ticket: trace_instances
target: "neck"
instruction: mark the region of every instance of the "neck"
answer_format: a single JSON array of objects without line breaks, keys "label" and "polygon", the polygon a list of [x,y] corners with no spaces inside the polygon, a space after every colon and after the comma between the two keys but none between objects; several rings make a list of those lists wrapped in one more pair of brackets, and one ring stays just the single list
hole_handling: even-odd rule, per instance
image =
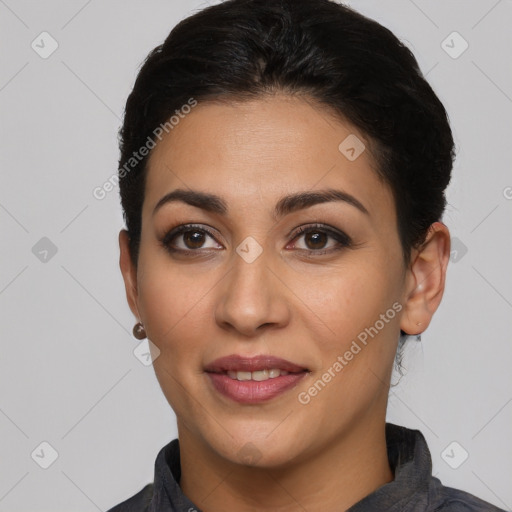
[{"label": "neck", "polygon": [[198,506],[207,512],[223,512],[227,510],[236,510],[240,512],[258,511],[288,512],[302,510],[317,512],[328,510],[345,510],[393,479],[393,473],[389,466],[386,445],[384,420],[356,425],[337,439],[332,439],[312,454],[285,466],[263,468],[242,466],[220,456],[186,429],[180,428],[178,420],[181,461],[181,475],[180,486],[185,495]]}]

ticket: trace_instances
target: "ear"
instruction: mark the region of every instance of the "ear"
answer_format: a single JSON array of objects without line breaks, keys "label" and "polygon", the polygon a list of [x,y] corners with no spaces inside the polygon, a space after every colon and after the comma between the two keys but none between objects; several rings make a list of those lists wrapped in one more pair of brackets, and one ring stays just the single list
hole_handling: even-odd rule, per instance
[{"label": "ear", "polygon": [[447,267],[450,255],[450,234],[447,226],[440,222],[435,222],[430,227],[425,241],[420,248],[414,250],[412,262],[407,272],[405,306],[400,325],[401,329],[408,334],[419,334],[427,328],[441,301],[444,292]]},{"label": "ear", "polygon": [[119,263],[125,286],[126,295],[129,306],[136,318],[140,320],[137,304],[138,295],[137,288],[137,270],[130,257],[129,240],[129,236],[128,231],[123,229],[119,234],[119,238],[120,256]]}]

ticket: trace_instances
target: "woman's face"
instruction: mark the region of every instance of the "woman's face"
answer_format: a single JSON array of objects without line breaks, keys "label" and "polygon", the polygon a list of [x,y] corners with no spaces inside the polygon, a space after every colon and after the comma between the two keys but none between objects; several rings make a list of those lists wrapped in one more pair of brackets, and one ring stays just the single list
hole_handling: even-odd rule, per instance
[{"label": "woman's face", "polygon": [[[281,95],[232,104],[199,103],[154,147],[149,162],[142,216],[142,232],[132,309],[144,324],[148,337],[160,352],[153,365],[162,390],[176,414],[180,436],[191,438],[229,460],[264,466],[276,466],[314,454],[357,427],[384,419],[390,377],[403,315],[402,304],[411,290],[409,276],[404,268],[391,189],[377,178],[369,151],[357,145],[365,139],[353,126],[340,122],[310,101]],[[179,189],[185,193],[178,199],[158,203],[168,194]],[[188,197],[191,192],[217,196],[215,200]],[[167,234],[179,227],[187,229],[173,236]]]}]

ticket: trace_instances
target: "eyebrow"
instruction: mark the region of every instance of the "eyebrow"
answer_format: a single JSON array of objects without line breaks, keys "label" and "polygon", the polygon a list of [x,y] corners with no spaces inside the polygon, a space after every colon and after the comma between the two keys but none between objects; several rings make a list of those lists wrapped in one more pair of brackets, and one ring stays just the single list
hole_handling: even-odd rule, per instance
[{"label": "eyebrow", "polygon": [[[274,209],[273,218],[278,219],[293,212],[304,209],[317,204],[337,201],[346,203],[356,208],[368,216],[369,212],[361,202],[349,193],[339,190],[330,188],[312,192],[311,191],[301,192],[285,196],[279,199]],[[208,212],[226,216],[228,212],[228,207],[226,202],[220,197],[214,194],[191,190],[177,189],[162,197],[158,202],[155,207],[152,215],[154,216],[158,210],[166,204],[179,201],[204,210]]]}]

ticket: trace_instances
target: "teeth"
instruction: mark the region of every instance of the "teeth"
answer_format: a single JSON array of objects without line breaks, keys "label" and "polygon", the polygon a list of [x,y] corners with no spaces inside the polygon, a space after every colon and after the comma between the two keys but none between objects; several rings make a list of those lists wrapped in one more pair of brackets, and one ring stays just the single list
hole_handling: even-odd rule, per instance
[{"label": "teeth", "polygon": [[267,370],[260,370],[262,371],[258,371],[252,372],[252,380],[257,381],[263,381],[269,379],[269,371]]},{"label": "teeth", "polygon": [[276,369],[262,370],[252,372],[242,371],[227,371],[227,374],[230,378],[241,381],[253,380],[256,381],[263,381],[281,376],[282,375],[287,375],[290,373],[284,370]]}]

